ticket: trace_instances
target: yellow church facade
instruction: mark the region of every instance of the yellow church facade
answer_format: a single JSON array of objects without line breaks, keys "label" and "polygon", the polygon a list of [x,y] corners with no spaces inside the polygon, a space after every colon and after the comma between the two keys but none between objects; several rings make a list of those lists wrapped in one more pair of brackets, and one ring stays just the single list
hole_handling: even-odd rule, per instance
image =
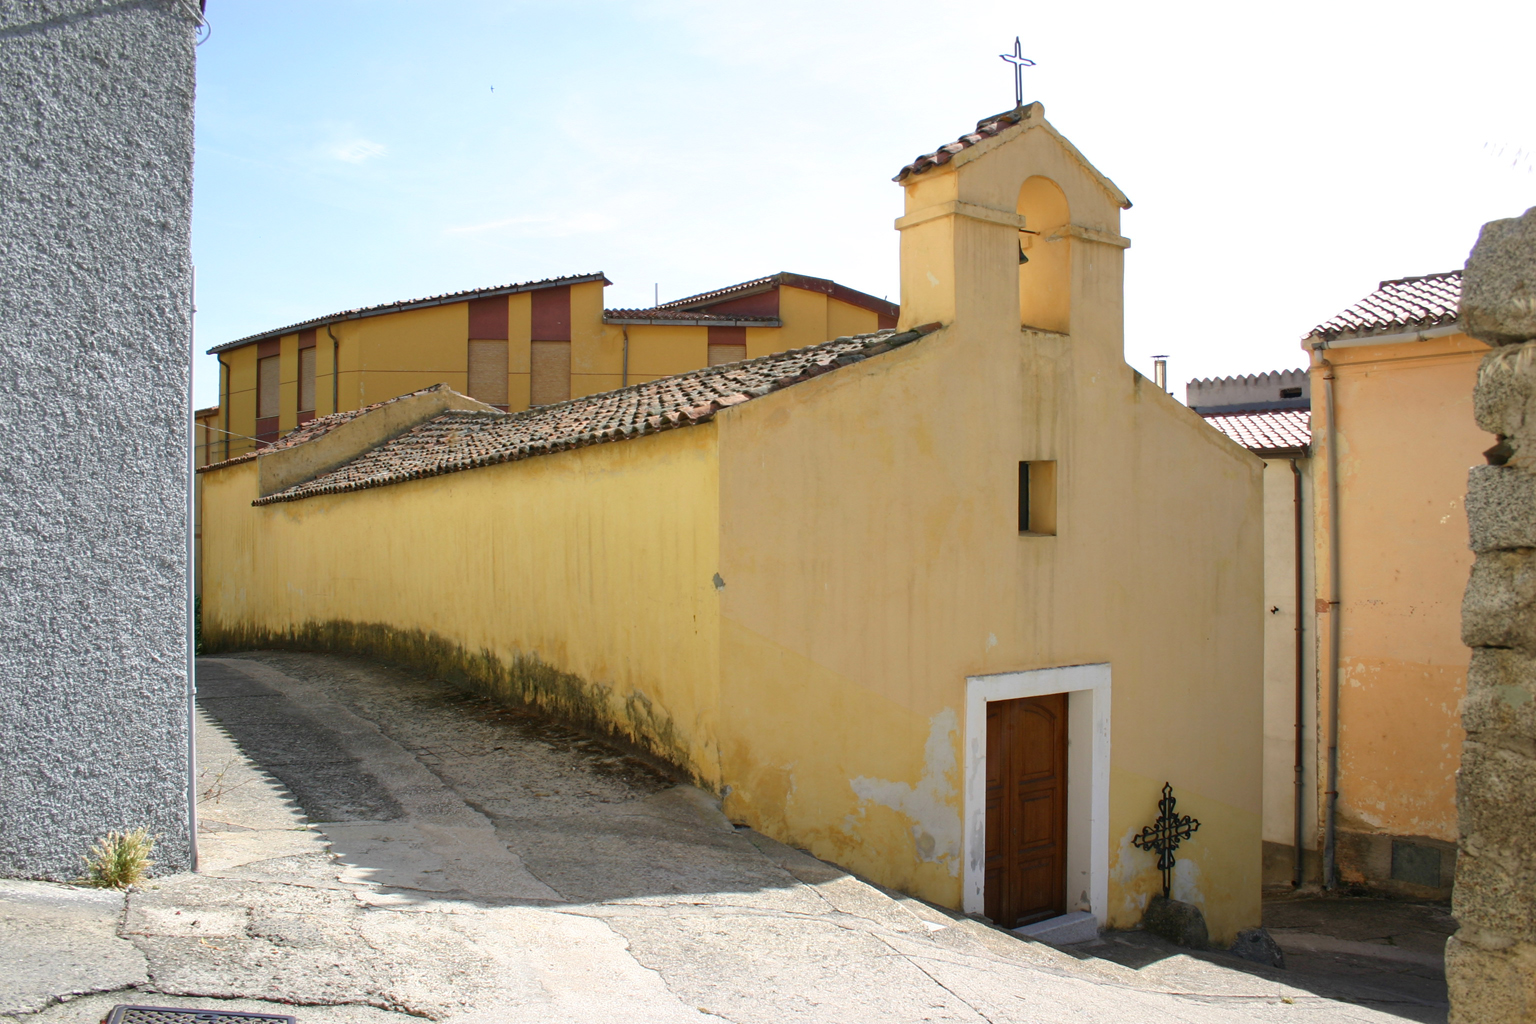
[{"label": "yellow church facade", "polygon": [[1166,785],[1200,827],[1179,849],[1170,891],[1204,910],[1213,940],[1223,943],[1260,921],[1263,689],[1261,462],[1124,364],[1122,195],[1047,123],[1037,103],[981,122],[976,131],[904,168],[899,330],[866,333],[510,413],[436,387],[364,411],[319,418],[262,453],[205,468],[203,637],[215,650],[270,645],[357,651],[414,665],[605,732],[665,758],[721,797],[728,816],[881,883],[1009,927],[1083,917],[1097,927],[1132,928],[1163,883],[1154,856],[1136,845]]}]

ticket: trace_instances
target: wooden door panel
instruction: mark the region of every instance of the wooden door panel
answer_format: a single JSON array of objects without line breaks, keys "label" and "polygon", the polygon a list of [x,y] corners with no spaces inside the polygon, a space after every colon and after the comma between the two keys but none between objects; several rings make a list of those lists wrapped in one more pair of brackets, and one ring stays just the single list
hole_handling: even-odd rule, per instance
[{"label": "wooden door panel", "polygon": [[1065,913],[1067,695],[1053,695],[987,703],[986,859],[984,877],[984,908],[987,916],[1005,928]]}]

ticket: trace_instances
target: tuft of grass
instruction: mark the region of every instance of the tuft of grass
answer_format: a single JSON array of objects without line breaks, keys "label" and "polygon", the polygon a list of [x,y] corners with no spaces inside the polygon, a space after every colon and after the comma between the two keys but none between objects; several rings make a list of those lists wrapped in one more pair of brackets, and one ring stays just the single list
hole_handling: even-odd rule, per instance
[{"label": "tuft of grass", "polygon": [[156,841],[143,827],[125,833],[111,832],[92,846],[89,854],[83,857],[86,865],[86,876],[79,880],[84,884],[102,888],[123,889],[141,882],[155,862],[149,858]]}]

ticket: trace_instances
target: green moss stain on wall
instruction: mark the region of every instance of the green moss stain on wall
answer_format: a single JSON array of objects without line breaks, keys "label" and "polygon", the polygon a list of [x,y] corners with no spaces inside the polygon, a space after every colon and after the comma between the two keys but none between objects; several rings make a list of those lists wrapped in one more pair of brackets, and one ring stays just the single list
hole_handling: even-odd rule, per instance
[{"label": "green moss stain on wall", "polygon": [[436,633],[395,628],[384,624],[331,621],[309,622],[282,631],[246,626],[226,627],[208,624],[203,629],[203,652],[210,655],[240,651],[270,649],[356,655],[416,670],[457,687],[510,705],[535,709],[559,721],[670,765],[698,784],[708,786],[705,776],[689,755],[688,745],[679,737],[672,718],[663,707],[638,690],[617,697],[612,687],[557,669],[533,655],[520,654],[507,661],[489,650],[472,651]]}]

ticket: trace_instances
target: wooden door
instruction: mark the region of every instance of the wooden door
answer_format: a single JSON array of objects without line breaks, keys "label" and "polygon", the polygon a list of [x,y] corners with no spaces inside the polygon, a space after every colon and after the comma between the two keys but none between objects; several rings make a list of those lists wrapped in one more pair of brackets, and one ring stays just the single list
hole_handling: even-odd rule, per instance
[{"label": "wooden door", "polygon": [[997,926],[1010,928],[1066,913],[1066,836],[1067,694],[1052,695],[987,703],[986,862],[984,884],[984,912]]}]

